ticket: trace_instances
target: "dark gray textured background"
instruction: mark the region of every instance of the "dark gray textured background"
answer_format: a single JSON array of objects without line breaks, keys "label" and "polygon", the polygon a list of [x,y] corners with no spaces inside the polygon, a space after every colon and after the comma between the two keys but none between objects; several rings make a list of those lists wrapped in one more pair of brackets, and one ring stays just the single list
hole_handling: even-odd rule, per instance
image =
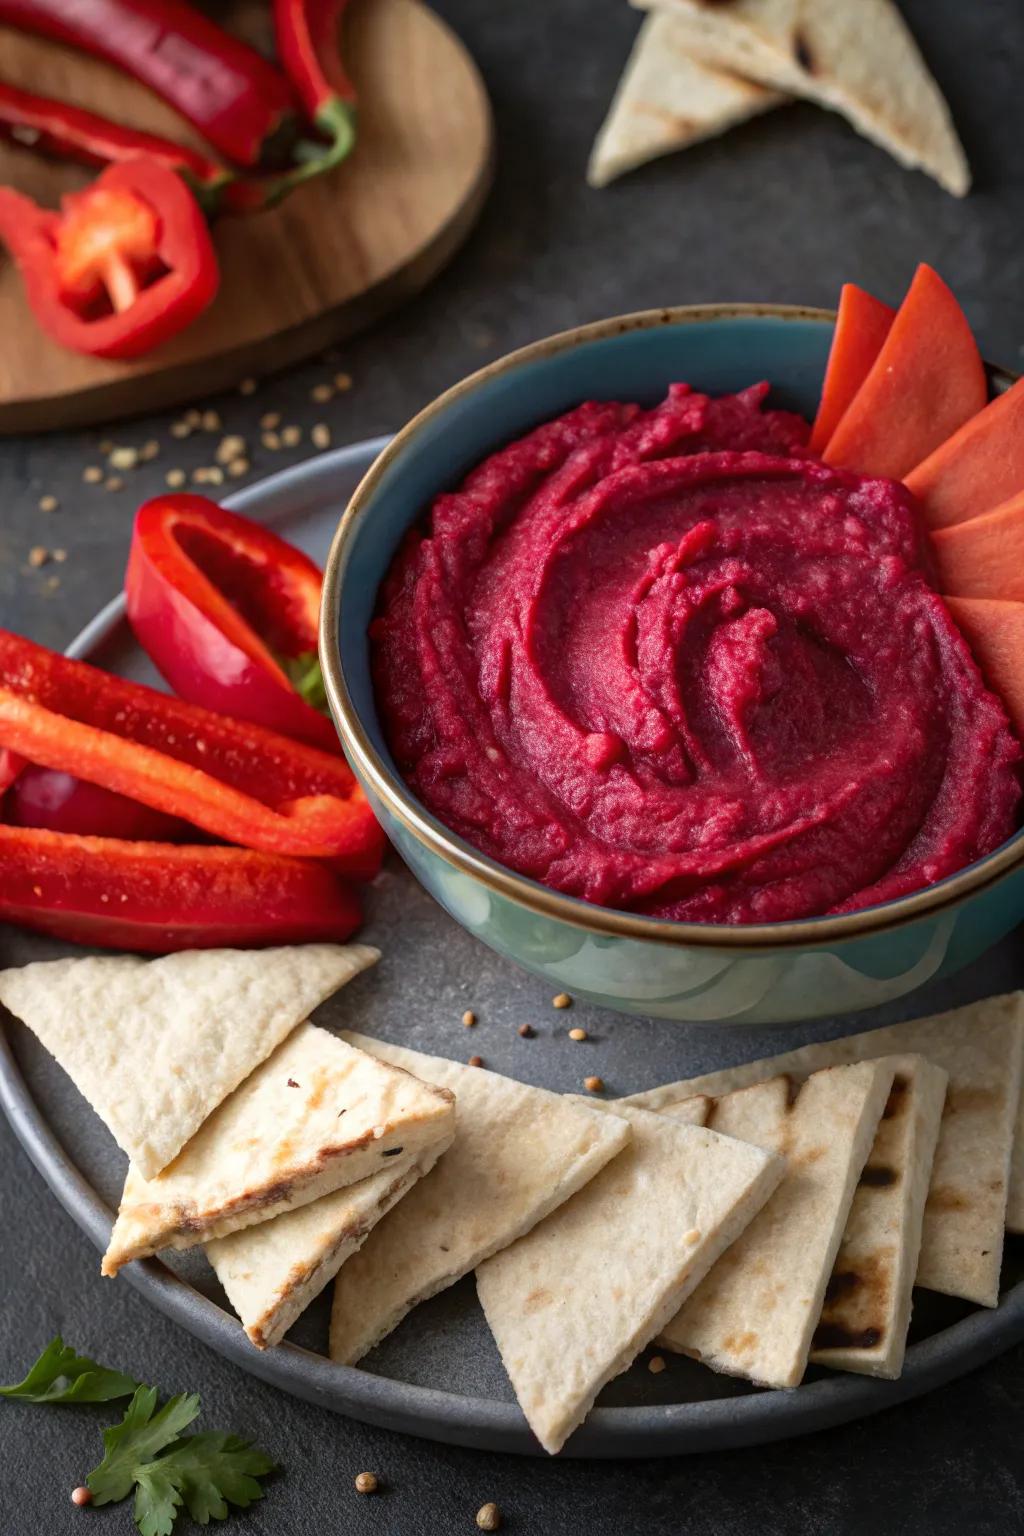
[{"label": "dark gray textured background", "polygon": [[[226,429],[255,438],[258,414],[271,408],[304,425],[326,419],[338,444],[390,429],[461,374],[513,346],[580,320],[657,304],[747,298],[830,304],[845,277],[895,299],[919,258],[931,260],[957,288],[989,358],[1014,368],[1024,350],[1024,117],[1018,86],[1024,59],[1024,15],[1017,0],[905,0],[905,10],[951,102],[976,174],[977,190],[960,204],[857,139],[843,123],[809,107],[791,107],[713,144],[649,168],[601,194],[586,190],[582,175],[587,151],[636,26],[634,15],[613,0],[535,0],[512,7],[447,0],[440,6],[481,62],[496,107],[499,159],[496,187],[479,229],[447,274],[426,294],[327,364],[313,364],[265,384],[255,397],[215,400]],[[1020,1350],[957,1384],[873,1421],[775,1447],[654,1464],[546,1464],[454,1451],[360,1427],[285,1398],[225,1364],[149,1309],[128,1287],[99,1280],[94,1252],[52,1199],[0,1121],[0,1379],[11,1381],[57,1328],[79,1347],[170,1390],[201,1390],[205,1425],[229,1427],[256,1438],[285,1467],[260,1508],[235,1518],[238,1530],[289,1536],[338,1531],[408,1536],[471,1532],[477,1506],[497,1499],[512,1531],[539,1533],[760,1533],[1024,1532],[1020,1444],[1023,1403]],[[211,462],[210,442],[171,443],[165,418],[80,435],[0,443],[0,623],[61,646],[118,586],[134,504],[161,487],[166,467]],[[82,1516],[67,1504],[67,1492],[97,1459],[106,1409],[44,1410],[0,1404],[0,1536],[133,1530],[126,1508]],[[160,438],[161,459],[131,475],[119,496],[82,484],[81,471],[105,436],[131,443]],[[326,407],[309,403],[309,388],[339,366],[352,373],[355,388]],[[362,1501],[350,1489],[353,1473],[368,1466],[386,1482],[386,1494]],[[28,569],[27,552],[34,545],[68,549],[67,563]],[[302,455],[253,453],[254,476]],[[30,952],[0,929],[0,961]],[[445,1006],[454,1006],[468,978],[450,975]],[[60,497],[56,514],[36,510],[44,492]]]}]

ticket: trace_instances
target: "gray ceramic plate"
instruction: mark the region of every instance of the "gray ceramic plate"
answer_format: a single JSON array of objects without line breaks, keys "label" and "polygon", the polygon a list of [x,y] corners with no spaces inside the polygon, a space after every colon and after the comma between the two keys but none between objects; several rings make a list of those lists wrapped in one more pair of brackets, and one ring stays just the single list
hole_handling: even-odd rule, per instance
[{"label": "gray ceramic plate", "polygon": [[[865,1026],[837,1021],[785,1030],[713,1029],[628,1018],[578,1006],[569,1014],[555,1011],[542,981],[520,972],[473,940],[440,910],[392,856],[373,891],[365,936],[379,945],[385,958],[324,1008],[317,1017],[459,1059],[476,1051],[496,1070],[558,1090],[578,1090],[583,1076],[598,1072],[614,1095]],[[478,1448],[536,1453],[476,1303],[471,1278],[421,1307],[358,1370],[334,1366],[323,1357],[328,1310],[326,1294],[302,1318],[285,1345],[262,1354],[250,1347],[201,1255],[185,1253],[168,1266],[155,1261],[129,1266],[121,1283],[132,1283],[162,1311],[244,1369],[293,1394],[374,1424]],[[919,1292],[906,1368],[897,1384],[812,1370],[803,1386],[791,1393],[762,1393],[676,1357],[655,1377],[642,1361],[603,1392],[599,1406],[564,1454],[584,1456],[645,1456],[766,1442],[847,1421],[910,1398],[974,1368],[1024,1337],[1024,1254],[1018,1241],[1006,1255],[1003,1300],[996,1311],[982,1312],[948,1299]],[[53,1192],[99,1250],[105,1245],[124,1172],[124,1158],[69,1081],[23,1027],[14,1023],[0,1039],[0,1099],[16,1133]],[[347,496],[382,445],[383,439],[332,453],[271,478],[233,498],[231,506],[268,521],[322,560]],[[872,1016],[878,1025],[1022,985],[1022,966],[1010,939],[969,971]],[[133,676],[154,680],[126,627],[120,598],[106,607],[76,641],[71,651]],[[0,963],[62,954],[59,944],[0,929]],[[584,1024],[591,1038],[585,1045],[567,1039],[569,1022]],[[480,1016],[471,1034],[460,1022],[467,1006]],[[516,1027],[527,1020],[537,1029],[533,1039],[520,1038]]]}]

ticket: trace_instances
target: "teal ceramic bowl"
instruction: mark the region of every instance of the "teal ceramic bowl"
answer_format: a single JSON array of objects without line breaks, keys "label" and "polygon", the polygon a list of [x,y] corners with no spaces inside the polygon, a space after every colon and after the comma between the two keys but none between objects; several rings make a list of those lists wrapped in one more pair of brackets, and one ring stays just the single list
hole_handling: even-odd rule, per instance
[{"label": "teal ceramic bowl", "polygon": [[537,884],[486,857],[446,828],[409,791],[390,756],[377,717],[371,683],[367,634],[379,586],[404,532],[440,491],[451,488],[490,451],[586,399],[636,400],[652,406],[675,380],[714,394],[737,390],[765,377],[774,384],[773,402],[814,415],[835,320],[830,312],[789,307],[736,305],[694,307],[643,313],[592,324],[536,343],[486,367],[444,394],[399,432],[359,485],[336,533],[325,576],[320,649],[329,700],[346,753],[389,837],[420,881],[458,922],[491,947],[572,994],[617,1010],[690,1022],[779,1024],[874,1007],[957,970],[1005,935],[1024,915],[1024,833],[954,877],[900,900],[846,915],[742,927],[678,923],[594,906]]}]

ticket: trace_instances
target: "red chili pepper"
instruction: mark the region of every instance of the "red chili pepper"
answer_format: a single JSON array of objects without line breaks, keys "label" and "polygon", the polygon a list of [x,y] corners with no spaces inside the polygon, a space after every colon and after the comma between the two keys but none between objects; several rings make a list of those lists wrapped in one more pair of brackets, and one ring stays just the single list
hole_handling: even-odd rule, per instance
[{"label": "red chili pepper", "polygon": [[40,327],[60,344],[78,352],[111,358],[132,358],[159,345],[184,328],[210,304],[219,286],[216,258],[200,208],[180,177],[165,165],[140,157],[109,168],[88,188],[63,198],[60,214],[43,209],[11,188],[0,188],[0,235],[21,271],[29,303]]},{"label": "red chili pepper", "polygon": [[0,21],[79,48],[110,61],[142,81],[190,121],[213,146],[231,160],[246,167],[287,162],[296,129],[290,84],[262,55],[223,30],[183,0],[0,0]]},{"label": "red chili pepper", "polygon": [[246,722],[239,722],[67,658],[0,629],[0,745],[0,789],[10,784],[22,767],[17,755],[34,764],[68,773],[196,825],[217,838],[267,852],[330,859],[336,867],[359,878],[370,877],[379,868],[384,838],[345,760]]},{"label": "red chili pepper", "polygon": [[196,494],[163,495],[143,505],[136,517],[125,582],[127,615],[138,640],[178,696],[236,718],[249,720],[336,752],[339,742],[329,718],[297,692],[289,677],[307,671],[315,684],[319,677],[316,651],[322,575],[312,560],[273,532]]},{"label": "red chili pepper", "polygon": [[234,848],[210,846],[179,846],[72,835],[0,825],[0,919],[74,942],[116,949],[163,953],[184,949],[241,946],[252,947],[316,941],[344,941],[358,926],[362,917],[356,895],[323,864]]},{"label": "red chili pepper", "polygon": [[342,64],[339,45],[339,33],[347,0],[274,0],[275,32],[279,57],[308,117],[332,144],[327,156],[314,157],[316,173],[337,164],[349,154],[355,142],[355,89]]},{"label": "red chili pepper", "polygon": [[3,808],[6,820],[14,826],[42,828],[60,832],[162,842],[195,841],[197,830],[183,821],[68,774],[26,764],[9,790]]}]

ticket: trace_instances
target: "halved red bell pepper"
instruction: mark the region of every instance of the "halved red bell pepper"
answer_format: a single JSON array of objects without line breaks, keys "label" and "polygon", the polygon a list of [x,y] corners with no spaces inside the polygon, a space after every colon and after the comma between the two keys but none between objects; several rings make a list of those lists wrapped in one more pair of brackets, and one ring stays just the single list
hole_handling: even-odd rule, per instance
[{"label": "halved red bell pepper", "polygon": [[221,846],[182,846],[88,837],[0,825],[0,919],[74,942],[115,949],[162,953],[185,949],[238,946],[254,947],[317,941],[344,941],[358,926],[362,918],[357,896],[322,863]]},{"label": "halved red bell pepper", "polygon": [[63,198],[61,213],[46,210],[10,188],[0,188],[0,235],[21,271],[29,304],[41,328],[62,346],[91,355],[123,359],[144,353],[172,337],[205,310],[217,292],[219,278],[215,254],[201,210],[183,180],[166,165],[142,156],[108,168],[89,188]]},{"label": "halved red bell pepper", "polygon": [[336,752],[339,744],[331,721],[298,692],[289,678],[302,671],[317,679],[317,632],[322,576],[313,560],[271,531],[196,494],[162,495],[144,504],[137,513],[125,580],[127,616],[140,643],[178,696],[235,717],[247,719]]},{"label": "halved red bell pepper", "polygon": [[318,174],[343,160],[353,148],[356,136],[356,91],[341,61],[339,34],[348,0],[274,0],[275,33],[278,53],[288,76],[310,121],[329,140],[330,148],[325,155],[318,155],[306,146],[299,146],[298,154],[310,160],[311,174]]},{"label": "halved red bell pepper", "polygon": [[0,21],[101,56],[139,79],[190,121],[211,144],[229,159],[245,167],[287,163],[296,129],[291,87],[281,73],[258,52],[227,32],[185,0],[0,0]]},{"label": "halved red bell pepper", "polygon": [[0,629],[0,748],[0,789],[6,788],[20,772],[20,759],[70,774],[192,823],[216,837],[262,851],[327,859],[354,877],[370,877],[380,865],[383,836],[345,760],[247,722],[240,722],[67,658]]}]

